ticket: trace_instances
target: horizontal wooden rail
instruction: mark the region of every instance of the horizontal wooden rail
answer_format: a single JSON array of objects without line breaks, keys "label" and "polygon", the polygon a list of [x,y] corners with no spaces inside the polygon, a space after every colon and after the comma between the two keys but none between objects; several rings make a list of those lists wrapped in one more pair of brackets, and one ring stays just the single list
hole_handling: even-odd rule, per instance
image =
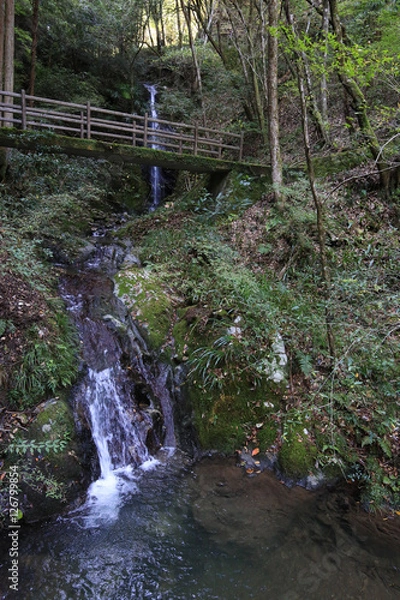
[{"label": "horizontal wooden rail", "polygon": [[221,158],[223,153],[227,153],[230,160],[243,160],[243,134],[219,131],[201,126],[193,125],[153,118],[146,114],[144,116],[101,108],[92,106],[89,102],[85,104],[72,103],[46,98],[28,95],[22,89],[21,93],[0,91],[0,127],[8,127],[26,130],[42,130],[53,131],[58,134],[86,139],[95,139],[134,146],[141,146],[183,154],[183,153]]}]

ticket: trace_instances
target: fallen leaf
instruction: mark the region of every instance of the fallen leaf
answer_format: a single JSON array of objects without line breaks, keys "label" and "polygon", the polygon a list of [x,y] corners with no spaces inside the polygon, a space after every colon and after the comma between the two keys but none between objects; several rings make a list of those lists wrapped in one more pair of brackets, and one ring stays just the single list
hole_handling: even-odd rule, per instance
[{"label": "fallen leaf", "polygon": [[258,448],[256,448],[252,450],[251,455],[254,456],[255,456],[260,453],[260,449]]}]

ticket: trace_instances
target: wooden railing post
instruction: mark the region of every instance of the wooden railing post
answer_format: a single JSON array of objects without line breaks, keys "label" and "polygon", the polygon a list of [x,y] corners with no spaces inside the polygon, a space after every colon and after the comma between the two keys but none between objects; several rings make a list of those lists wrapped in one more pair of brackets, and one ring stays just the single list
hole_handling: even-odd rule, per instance
[{"label": "wooden railing post", "polygon": [[90,102],[87,102],[87,139],[91,139],[91,107]]},{"label": "wooden railing post", "polygon": [[85,124],[85,117],[84,112],[82,109],[80,112],[80,138],[82,139],[84,138]]},{"label": "wooden railing post", "polygon": [[198,125],[197,122],[195,126],[194,139],[194,155],[196,156],[198,152]]},{"label": "wooden railing post", "polygon": [[146,111],[144,121],[144,128],[143,143],[144,147],[147,147],[148,135],[148,114]]},{"label": "wooden railing post", "polygon": [[244,132],[242,131],[240,135],[240,139],[239,156],[239,160],[240,162],[243,158],[243,154],[244,138]]},{"label": "wooden railing post", "polygon": [[21,92],[21,126],[24,132],[27,128],[27,123],[26,102],[26,94],[24,89],[22,89]]},{"label": "wooden railing post", "polygon": [[222,140],[220,137],[218,148],[218,158],[221,158],[222,156]]},{"label": "wooden railing post", "polygon": [[132,126],[132,146],[136,147],[136,121],[137,120],[133,119]]}]

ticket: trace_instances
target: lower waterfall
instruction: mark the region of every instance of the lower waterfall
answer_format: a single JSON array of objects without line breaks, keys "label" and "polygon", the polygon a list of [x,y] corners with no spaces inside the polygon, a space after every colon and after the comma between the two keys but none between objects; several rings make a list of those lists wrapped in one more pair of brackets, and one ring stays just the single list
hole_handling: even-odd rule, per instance
[{"label": "lower waterfall", "polygon": [[[0,556],[0,600],[180,600],[319,600],[323,598],[362,598],[366,600],[396,600],[400,589],[400,528],[395,518],[386,520],[363,512],[346,487],[328,488],[313,493],[299,487],[287,488],[269,471],[248,476],[234,458],[207,456],[196,464],[176,447],[173,413],[179,409],[175,388],[179,385],[178,372],[172,375],[169,365],[155,362],[123,308],[115,298],[110,275],[120,259],[118,246],[103,246],[91,260],[64,277],[62,293],[82,340],[82,374],[73,396],[78,428],[93,460],[93,481],[81,506],[61,517],[47,522],[21,525],[18,551],[19,587],[17,592],[10,588],[10,555]],[[178,442],[182,446],[181,423],[176,418]]]},{"label": "lower waterfall", "polygon": [[88,489],[86,502],[75,513],[84,517],[84,526],[93,526],[104,520],[113,520],[117,518],[125,497],[136,492],[136,482],[142,472],[156,467],[163,450],[170,455],[175,449],[176,443],[174,430],[172,400],[167,384],[168,370],[167,365],[146,364],[143,357],[147,352],[143,339],[125,314],[124,308],[114,296],[112,282],[109,275],[101,273],[105,261],[106,270],[113,270],[113,261],[118,262],[118,248],[107,249],[103,247],[97,251],[97,258],[86,262],[82,269],[65,277],[62,286],[62,294],[81,339],[84,373],[74,392],[74,403],[79,427],[88,427],[97,452],[97,465],[95,479]]}]

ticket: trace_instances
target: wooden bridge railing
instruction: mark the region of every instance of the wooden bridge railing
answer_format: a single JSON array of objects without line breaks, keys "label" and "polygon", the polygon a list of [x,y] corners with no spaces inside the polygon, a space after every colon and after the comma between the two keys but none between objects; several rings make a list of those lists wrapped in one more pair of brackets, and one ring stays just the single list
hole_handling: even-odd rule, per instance
[{"label": "wooden bridge railing", "polygon": [[58,134],[88,139],[95,139],[129,145],[154,148],[173,152],[221,158],[223,152],[228,154],[229,159],[241,161],[243,157],[243,134],[224,132],[207,128],[153,118],[147,114],[143,116],[95,107],[89,103],[85,104],[70,103],[56,100],[28,95],[23,90],[19,93],[0,91],[0,127],[12,127],[24,130],[47,130]]}]

